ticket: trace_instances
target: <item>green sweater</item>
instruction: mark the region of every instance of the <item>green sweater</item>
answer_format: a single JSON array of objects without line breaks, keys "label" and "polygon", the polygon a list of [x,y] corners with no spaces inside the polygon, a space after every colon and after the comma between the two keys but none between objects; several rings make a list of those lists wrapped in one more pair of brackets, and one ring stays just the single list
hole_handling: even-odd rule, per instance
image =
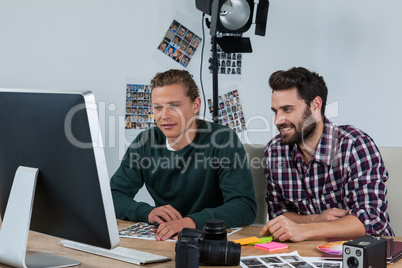
[{"label": "green sweater", "polygon": [[128,148],[120,166],[111,179],[111,187],[116,214],[118,218],[136,221],[148,222],[148,213],[155,207],[143,202],[138,202],[133,199],[144,183],[156,206],[160,206],[169,204],[179,211],[183,217],[191,217],[196,223],[198,229],[202,229],[207,219],[223,219],[227,228],[248,225],[254,222],[257,210],[252,179],[245,151],[236,133],[228,127],[205,121],[197,120],[197,132],[193,142],[179,151],[169,151],[166,146],[166,138],[162,131],[158,128],[149,129],[140,133]]}]

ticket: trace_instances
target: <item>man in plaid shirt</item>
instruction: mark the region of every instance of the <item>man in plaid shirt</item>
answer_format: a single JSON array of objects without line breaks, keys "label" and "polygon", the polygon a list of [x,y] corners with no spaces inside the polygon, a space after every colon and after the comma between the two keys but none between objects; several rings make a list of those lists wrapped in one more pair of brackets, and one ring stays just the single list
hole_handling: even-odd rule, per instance
[{"label": "man in plaid shirt", "polygon": [[389,176],[378,149],[371,138],[365,133],[351,126],[336,126],[324,116],[328,89],[322,77],[302,67],[296,67],[286,71],[277,71],[270,76],[269,83],[272,89],[272,109],[275,114],[275,123],[280,133],[268,143],[265,150],[266,164],[265,174],[267,178],[267,200],[270,219],[261,230],[261,235],[271,234],[281,241],[290,240],[294,242],[335,238],[351,239],[366,235],[394,236],[387,211],[386,187],[385,183]]}]

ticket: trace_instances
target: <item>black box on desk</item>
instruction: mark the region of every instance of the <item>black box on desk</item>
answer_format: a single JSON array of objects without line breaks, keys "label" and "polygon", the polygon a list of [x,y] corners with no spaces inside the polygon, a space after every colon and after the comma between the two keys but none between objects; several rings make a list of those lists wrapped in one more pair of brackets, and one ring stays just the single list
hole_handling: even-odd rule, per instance
[{"label": "black box on desk", "polygon": [[387,240],[383,238],[366,236],[365,236],[343,243],[343,268],[385,268],[387,259]]}]

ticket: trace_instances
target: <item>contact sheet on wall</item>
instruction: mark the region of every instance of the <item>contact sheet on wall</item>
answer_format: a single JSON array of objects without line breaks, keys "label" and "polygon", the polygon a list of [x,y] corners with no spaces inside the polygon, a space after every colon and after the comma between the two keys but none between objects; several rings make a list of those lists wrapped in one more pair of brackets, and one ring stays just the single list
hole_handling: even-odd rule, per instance
[{"label": "contact sheet on wall", "polygon": [[[240,99],[239,93],[237,89],[225,93],[224,95],[219,96],[219,100],[218,123],[227,126],[231,128],[238,133],[242,132],[242,131],[246,130],[246,124],[244,115]],[[208,104],[210,113],[213,114],[213,103],[212,99],[208,99]]]},{"label": "contact sheet on wall", "polygon": [[126,102],[125,125],[125,129],[147,129],[155,126],[154,118],[153,113],[153,109],[150,102],[150,94],[151,90],[150,85],[142,84],[138,83],[128,83],[126,86]]},{"label": "contact sheet on wall", "polygon": [[173,20],[167,31],[158,46],[158,50],[165,54],[165,55],[186,68],[200,44],[202,39],[197,35],[187,26],[182,24],[178,20]]},{"label": "contact sheet on wall", "polygon": [[[218,74],[227,75],[241,75],[242,65],[242,54],[240,53],[228,53],[224,52],[218,44],[217,47],[217,58],[218,70]],[[212,59],[212,49],[210,53]],[[212,69],[210,69],[210,73],[212,73]]]}]

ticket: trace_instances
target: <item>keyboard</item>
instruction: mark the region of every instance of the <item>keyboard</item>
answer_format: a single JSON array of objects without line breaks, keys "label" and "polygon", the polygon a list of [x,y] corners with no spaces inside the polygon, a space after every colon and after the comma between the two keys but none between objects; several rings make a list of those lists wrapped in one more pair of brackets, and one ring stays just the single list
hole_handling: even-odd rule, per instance
[{"label": "keyboard", "polygon": [[66,240],[62,240],[61,242],[64,247],[75,249],[102,256],[122,261],[139,265],[150,263],[160,262],[167,261],[171,260],[171,258],[159,255],[141,251],[123,247],[119,246],[115,248],[111,249],[106,249],[94,246],[72,241]]}]

